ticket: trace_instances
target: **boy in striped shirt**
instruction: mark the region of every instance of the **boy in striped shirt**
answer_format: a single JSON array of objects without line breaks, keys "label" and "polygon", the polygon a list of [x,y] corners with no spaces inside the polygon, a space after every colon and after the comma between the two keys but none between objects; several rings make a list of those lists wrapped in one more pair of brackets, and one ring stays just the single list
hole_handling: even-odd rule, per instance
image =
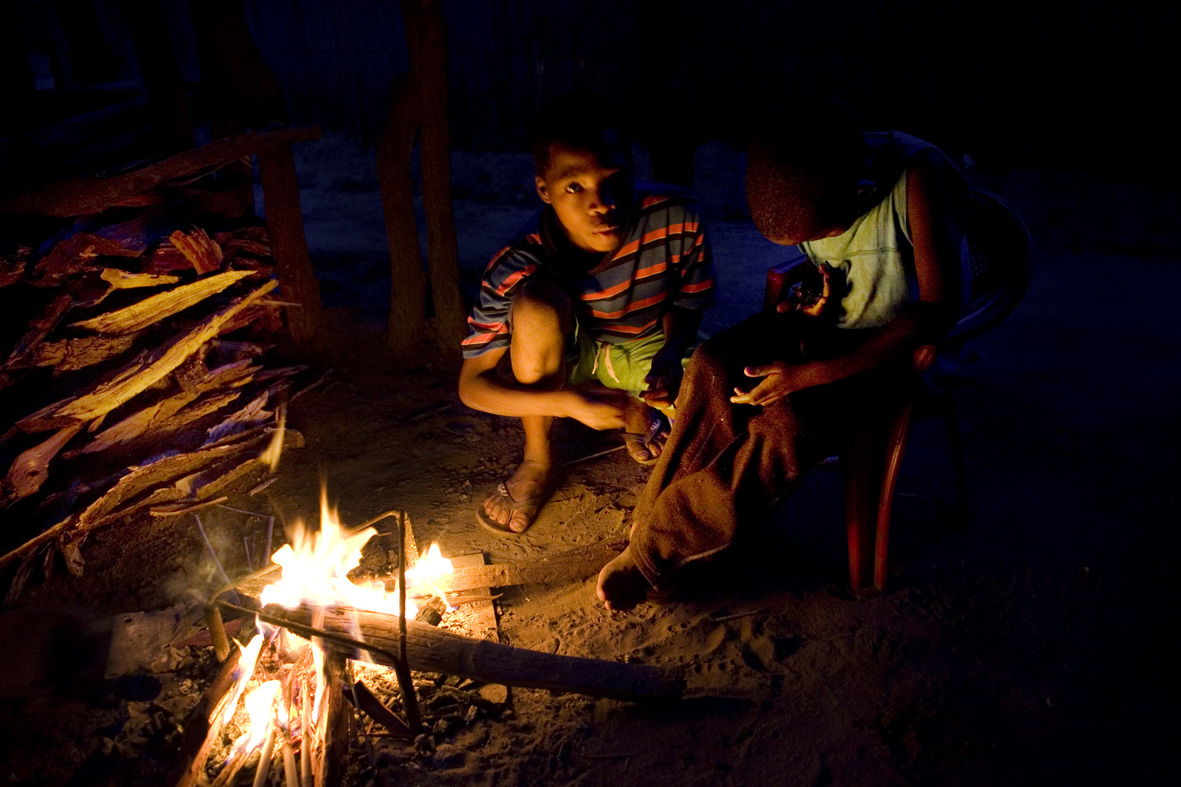
[{"label": "boy in striped shirt", "polygon": [[659,420],[654,408],[670,411],[679,389],[683,363],[696,337],[702,310],[713,304],[714,274],[699,204],[683,195],[636,192],[628,143],[605,120],[606,112],[593,96],[570,94],[552,102],[542,109],[535,126],[533,150],[537,193],[545,204],[536,217],[488,265],[471,315],[459,383],[460,398],[473,409],[521,418],[525,434],[524,458],[513,475],[477,508],[477,519],[484,528],[502,534],[520,534],[532,523],[551,488],[554,463],[549,431],[555,417],[571,417],[595,429],[624,429],[631,458],[646,463],[656,460],[664,440],[649,427]]}]

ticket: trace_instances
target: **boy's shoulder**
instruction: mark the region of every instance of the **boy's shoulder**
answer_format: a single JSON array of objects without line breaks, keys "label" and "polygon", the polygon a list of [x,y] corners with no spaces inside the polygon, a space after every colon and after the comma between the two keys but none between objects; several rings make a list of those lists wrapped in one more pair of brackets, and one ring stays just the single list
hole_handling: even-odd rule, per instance
[{"label": "boy's shoulder", "polygon": [[962,175],[960,168],[945,151],[936,145],[913,135],[895,130],[864,133],[867,154],[866,171],[869,179],[880,186],[894,183],[904,171],[913,167],[926,165],[948,170]]},{"label": "boy's shoulder", "polygon": [[669,220],[700,219],[702,214],[702,205],[700,200],[681,187],[668,184],[648,182],[637,182],[635,190],[635,201],[637,212],[641,217],[662,214]]}]

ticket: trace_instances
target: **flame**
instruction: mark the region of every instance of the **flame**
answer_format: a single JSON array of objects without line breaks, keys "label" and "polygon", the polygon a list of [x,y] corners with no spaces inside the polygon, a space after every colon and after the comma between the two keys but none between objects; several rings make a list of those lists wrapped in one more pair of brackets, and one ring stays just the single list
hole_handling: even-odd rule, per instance
[{"label": "flame", "polygon": [[[293,608],[306,604],[319,607],[340,605],[394,615],[398,614],[398,594],[386,591],[383,581],[373,581],[359,584],[352,581],[347,575],[360,561],[362,547],[377,531],[371,527],[352,533],[340,524],[336,511],[328,506],[326,491],[322,491],[320,531],[312,531],[297,522],[292,534],[292,543],[284,546],[274,553],[271,560],[283,568],[281,579],[263,589],[261,603]],[[417,608],[407,602],[407,614],[416,614]]]},{"label": "flame", "polygon": [[234,742],[231,753],[236,754],[248,753],[262,746],[270,729],[273,712],[282,691],[280,680],[268,680],[249,692],[244,701],[250,721],[247,731]]},{"label": "flame", "polygon": [[452,574],[453,568],[451,561],[443,557],[437,543],[432,543],[426,554],[416,562],[414,566],[406,571],[407,583],[420,582],[429,586],[443,601],[449,611],[454,610],[447,598],[445,593],[434,584],[434,579]]},{"label": "flame", "polygon": [[223,712],[223,724],[229,722],[232,717],[237,706],[237,702],[254,671],[264,639],[262,634],[256,634],[243,650],[237,666],[234,671],[235,685]]},{"label": "flame", "polygon": [[[328,505],[326,489],[321,491],[320,531],[312,531],[296,521],[290,543],[275,552],[271,560],[282,567],[282,575],[278,581],[264,588],[260,599],[263,605],[274,604],[287,608],[294,608],[304,604],[315,607],[345,606],[392,615],[399,614],[397,591],[387,591],[384,581],[355,582],[347,575],[359,564],[362,548],[377,531],[371,527],[351,532],[341,524],[336,511]],[[446,594],[433,586],[432,580],[453,573],[451,561],[442,557],[438,544],[432,544],[425,555],[406,571],[407,580],[428,585],[446,602]],[[405,606],[408,615],[415,615],[419,608],[408,599]]]}]

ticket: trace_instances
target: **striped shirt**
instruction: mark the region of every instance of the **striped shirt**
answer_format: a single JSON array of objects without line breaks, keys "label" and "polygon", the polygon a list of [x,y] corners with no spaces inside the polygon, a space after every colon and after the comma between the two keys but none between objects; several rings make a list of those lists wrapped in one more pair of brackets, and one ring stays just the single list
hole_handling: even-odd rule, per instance
[{"label": "striped shirt", "polygon": [[639,207],[619,251],[598,256],[577,250],[566,237],[550,207],[543,208],[506,247],[495,255],[484,272],[480,293],[468,319],[469,333],[462,346],[463,357],[472,358],[509,345],[512,330],[508,318],[512,298],[529,277],[539,275],[553,276],[574,299],[579,328],[588,330],[594,339],[613,344],[646,337],[662,331],[662,318],[673,306],[693,310],[708,308],[714,301],[715,279],[709,245],[698,201],[688,197],[657,194],[637,195]]}]

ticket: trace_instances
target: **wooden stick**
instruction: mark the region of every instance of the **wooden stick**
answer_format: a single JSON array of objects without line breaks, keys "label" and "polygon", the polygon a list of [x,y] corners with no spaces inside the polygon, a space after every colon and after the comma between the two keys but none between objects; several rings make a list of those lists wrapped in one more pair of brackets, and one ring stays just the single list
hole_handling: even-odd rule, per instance
[{"label": "wooden stick", "polygon": [[409,728],[416,736],[421,730],[421,717],[417,701],[417,697],[410,672],[407,650],[407,638],[406,587],[405,576],[407,557],[407,530],[406,511],[401,511],[398,519],[400,544],[398,567],[399,609],[398,625],[399,629],[399,657],[394,667],[397,680],[399,684]]},{"label": "wooden stick", "polygon": [[404,737],[415,737],[408,725],[375,696],[369,688],[361,681],[355,681],[352,688],[352,694],[358,709],[364,712],[393,735]]},{"label": "wooden stick", "polygon": [[[655,667],[544,653],[462,636],[414,621],[407,621],[407,653],[410,669],[474,678],[487,682],[578,693],[627,700],[681,698],[685,683],[679,676]],[[312,611],[306,608],[279,611],[269,607],[256,613],[260,619],[306,637],[319,636],[323,648],[357,659],[368,658],[381,665],[395,668],[399,661],[397,625],[386,614],[341,608],[320,611],[325,618],[315,632],[310,626]],[[223,609],[249,615],[253,611],[219,601]],[[343,632],[361,631],[361,640],[354,639]]]}]

